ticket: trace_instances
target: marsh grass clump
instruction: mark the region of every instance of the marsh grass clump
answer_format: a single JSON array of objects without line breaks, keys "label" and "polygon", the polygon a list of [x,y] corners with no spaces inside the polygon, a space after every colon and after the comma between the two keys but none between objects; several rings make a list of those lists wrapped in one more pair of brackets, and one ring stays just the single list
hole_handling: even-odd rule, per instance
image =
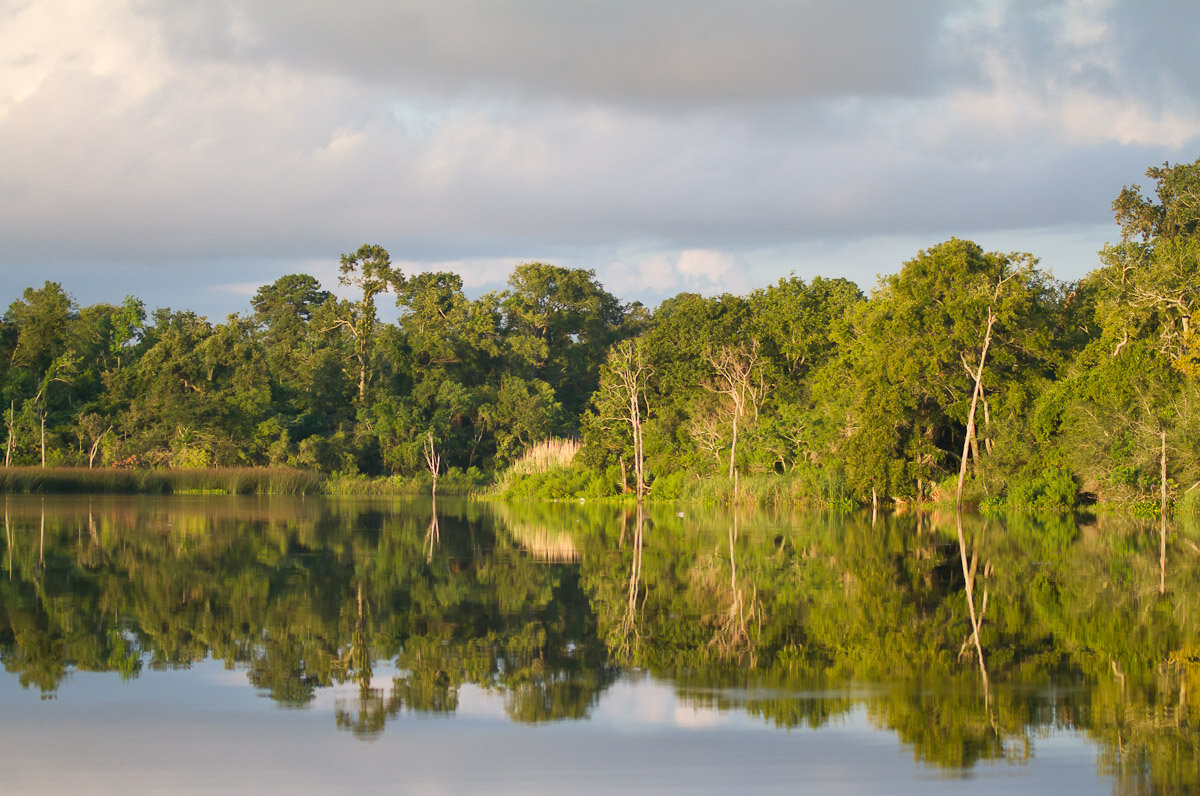
[{"label": "marsh grass clump", "polygon": [[517,499],[560,499],[575,496],[580,490],[585,489],[589,474],[574,467],[576,455],[581,447],[579,441],[552,437],[532,445],[498,476],[493,493],[498,496]]},{"label": "marsh grass clump", "polygon": [[531,445],[520,458],[513,462],[505,472],[503,480],[511,475],[526,475],[542,473],[557,469],[565,469],[571,467],[581,446],[577,440],[552,437]]},{"label": "marsh grass clump", "polygon": [[64,493],[225,494],[303,495],[321,491],[324,479],[317,473],[290,468],[228,468],[141,470],[109,468],[87,469],[63,467],[0,467],[0,492],[45,494]]}]

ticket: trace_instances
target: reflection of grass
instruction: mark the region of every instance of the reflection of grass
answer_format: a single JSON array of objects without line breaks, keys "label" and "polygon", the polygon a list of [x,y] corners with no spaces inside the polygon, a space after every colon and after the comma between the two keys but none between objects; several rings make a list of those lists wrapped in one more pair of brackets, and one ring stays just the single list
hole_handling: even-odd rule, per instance
[{"label": "reflection of grass", "polygon": [[0,468],[0,493],[134,493],[163,494],[254,494],[297,495],[317,492],[323,483],[320,474],[289,468],[226,468],[147,470],[18,467]]},{"label": "reflection of grass", "polygon": [[572,563],[580,560],[580,553],[571,537],[564,533],[556,533],[544,527],[525,525],[512,526],[513,538],[524,548],[540,560],[557,563]]},{"label": "reflection of grass", "polygon": [[523,548],[539,560],[556,563],[573,563],[580,561],[581,555],[571,535],[562,531],[555,531],[546,525],[538,523],[515,521],[510,520],[507,524],[513,539]]}]

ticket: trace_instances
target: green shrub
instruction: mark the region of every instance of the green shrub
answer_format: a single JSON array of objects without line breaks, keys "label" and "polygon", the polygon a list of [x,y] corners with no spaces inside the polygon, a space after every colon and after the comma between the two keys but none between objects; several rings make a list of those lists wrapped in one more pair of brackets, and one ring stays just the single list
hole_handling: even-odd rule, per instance
[{"label": "green shrub", "polygon": [[1079,489],[1074,477],[1066,468],[1056,465],[1051,465],[1039,468],[1034,465],[1028,465],[1018,473],[1016,478],[1009,482],[1007,492],[1007,502],[1010,507],[1029,509],[1040,512],[1060,512],[1073,510],[1078,502]]}]

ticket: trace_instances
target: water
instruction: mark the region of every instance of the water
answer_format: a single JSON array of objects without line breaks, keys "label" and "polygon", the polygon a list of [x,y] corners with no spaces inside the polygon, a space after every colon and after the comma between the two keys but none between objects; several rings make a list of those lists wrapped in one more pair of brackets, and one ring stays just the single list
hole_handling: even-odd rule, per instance
[{"label": "water", "polygon": [[516,506],[438,501],[435,524],[429,502],[225,498],[8,498],[6,502],[0,599],[0,729],[3,793],[213,791],[476,793],[649,792],[1058,793],[1191,792],[1200,780],[1197,725],[1200,649],[1195,589],[1200,559],[1187,535],[1173,535],[1162,559],[1156,528],[1111,519],[1086,524],[911,515],[896,517],[787,516],[654,508],[642,516],[630,508],[565,504]]}]

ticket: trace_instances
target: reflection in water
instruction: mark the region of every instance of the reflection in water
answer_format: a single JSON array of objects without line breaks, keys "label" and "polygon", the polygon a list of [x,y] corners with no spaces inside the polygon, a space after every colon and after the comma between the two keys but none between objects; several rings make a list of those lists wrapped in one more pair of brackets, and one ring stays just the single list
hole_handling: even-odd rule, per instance
[{"label": "reflection in water", "polygon": [[[964,580],[964,594],[968,608],[972,628],[971,639],[974,645],[985,697],[985,703],[990,710],[991,700],[990,689],[985,660],[980,640],[980,624],[987,608],[987,592],[985,588],[981,609],[977,613],[975,605],[974,584],[978,561],[978,550],[972,552],[970,564],[968,564],[967,548],[963,528],[963,517],[961,509],[956,509],[955,516],[958,545]],[[965,642],[959,654],[961,660],[965,647]],[[990,562],[985,567],[985,571],[990,566]]]},{"label": "reflection in water", "polygon": [[74,671],[114,672],[131,679],[146,669],[187,667],[210,656],[244,672],[251,686],[283,707],[309,706],[321,690],[340,684],[335,723],[362,738],[377,738],[400,713],[453,714],[467,685],[498,696],[508,717],[522,723],[587,718],[621,672],[639,670],[674,686],[682,705],[754,717],[779,727],[820,727],[858,712],[908,746],[921,763],[964,774],[981,761],[1026,761],[1047,731],[1079,732],[1095,744],[1101,767],[1128,790],[1184,790],[1198,786],[1196,710],[1200,683],[1200,612],[1195,592],[1200,556],[1174,554],[1170,572],[1164,566],[1172,537],[1188,551],[1193,542],[1124,519],[1104,518],[1082,526],[1067,518],[989,520],[957,514],[954,526],[923,515],[846,517],[687,512],[686,518],[660,507],[548,504],[522,506],[228,498],[148,498],[8,499],[5,505],[5,558],[9,575],[0,584],[0,662],[26,686],[52,697]]},{"label": "reflection in water", "polygon": [[[619,627],[618,636],[621,640],[617,651],[619,659],[624,659],[630,654],[630,642],[636,644],[640,637],[637,625],[638,598],[641,590],[641,573],[642,567],[645,521],[645,509],[642,501],[637,501],[635,513],[636,518],[633,535],[632,550],[625,616]],[[622,512],[621,525],[621,537],[617,545],[623,545],[627,515]]]},{"label": "reflection in water", "polygon": [[438,518],[436,498],[436,492],[434,492],[434,497],[431,498],[430,517],[430,522],[426,532],[425,542],[427,563],[432,563],[434,550],[440,539],[440,530]]}]

